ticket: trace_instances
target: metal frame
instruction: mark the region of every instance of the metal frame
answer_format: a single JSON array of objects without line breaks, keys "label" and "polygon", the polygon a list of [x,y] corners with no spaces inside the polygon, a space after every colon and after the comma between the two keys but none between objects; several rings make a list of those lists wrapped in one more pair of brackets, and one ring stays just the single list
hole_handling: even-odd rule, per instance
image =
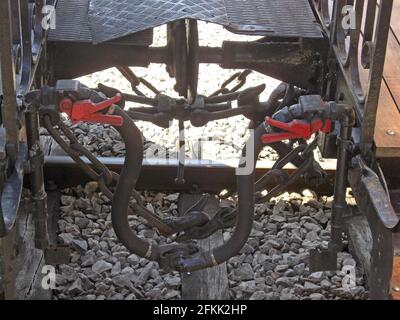
[{"label": "metal frame", "polygon": [[[394,250],[392,238],[394,233],[399,232],[400,225],[399,218],[392,205],[390,188],[398,188],[397,175],[393,170],[393,166],[384,161],[381,166],[374,152],[374,136],[378,106],[383,75],[393,4],[392,0],[347,1],[343,0],[313,0],[315,8],[331,45],[331,54],[334,60],[331,66],[330,74],[337,74],[327,87],[328,93],[355,106],[359,130],[353,132],[353,157],[349,164],[348,182],[353,191],[359,210],[366,218],[369,224],[361,224],[357,218],[352,221],[358,226],[348,226],[355,238],[361,238],[361,234],[370,235],[371,247],[367,246],[364,250],[356,250],[360,259],[368,273],[369,286],[371,299],[385,299],[389,298]],[[355,28],[348,31],[344,30],[342,22],[343,16],[342,8],[346,5],[354,10]],[[389,179],[391,183],[389,188],[386,179]],[[356,229],[359,234],[354,235]]]},{"label": "metal frame", "polygon": [[[355,106],[359,124],[362,126],[361,145],[364,154],[371,150],[374,140],[374,133],[384,65],[389,34],[393,0],[370,0],[366,1],[360,0],[349,1],[345,0],[312,0],[324,30],[329,39],[331,46],[331,53],[335,56],[340,73],[349,89],[350,96],[346,96]],[[343,30],[343,22],[344,17],[341,9],[347,5],[353,8],[355,19],[355,29]],[[343,93],[339,91],[336,98],[340,97]]]},{"label": "metal frame", "polygon": [[[188,91],[186,77],[196,77],[197,73],[192,66],[201,63],[215,63],[226,69],[251,69],[276,78],[284,82],[290,83],[314,92],[320,92],[324,67],[322,62],[326,60],[326,47],[323,39],[266,39],[262,41],[252,42],[245,42],[229,41],[225,42],[222,48],[200,47],[194,45],[190,48],[198,53],[190,53],[195,61],[188,61],[188,72],[175,73],[173,65],[179,65],[178,55],[170,56],[171,47],[151,47],[105,44],[96,45],[81,43],[54,42],[49,44],[48,51],[52,61],[49,68],[54,72],[51,83],[55,83],[56,79],[69,79],[106,69],[118,65],[146,67],[151,63],[166,64],[172,72],[171,76],[177,76],[177,83],[183,83],[184,88],[180,88],[181,94]],[[246,59],[242,59],[243,53],[247,53]],[[96,60],[91,58],[96,54]],[[169,45],[174,45],[171,41]]]}]

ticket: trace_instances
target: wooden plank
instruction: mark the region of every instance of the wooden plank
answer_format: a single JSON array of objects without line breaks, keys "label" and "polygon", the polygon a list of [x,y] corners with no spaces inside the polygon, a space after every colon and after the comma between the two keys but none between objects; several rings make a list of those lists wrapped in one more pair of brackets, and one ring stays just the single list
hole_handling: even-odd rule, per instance
[{"label": "wooden plank", "polygon": [[32,215],[29,214],[29,210],[22,210],[18,222],[18,253],[17,260],[18,272],[16,280],[16,298],[19,300],[51,300],[52,294],[51,290],[45,290],[41,284],[43,278],[42,269],[45,264],[44,255],[42,251],[34,247],[34,223]]},{"label": "wooden plank", "polygon": [[10,300],[14,300],[16,297],[16,286],[15,288],[16,270],[16,228],[12,228],[14,229],[4,238],[0,240],[0,299]]},{"label": "wooden plank", "polygon": [[393,275],[392,280],[392,298],[395,300],[400,300],[400,256],[395,256],[394,259]]},{"label": "wooden plank", "polygon": [[394,244],[394,255],[395,253],[394,260],[393,270],[392,283],[392,298],[395,300],[400,300],[400,234],[396,233],[398,234],[394,234],[393,238]]},{"label": "wooden plank", "polygon": [[387,85],[383,82],[380,98],[380,102],[378,110],[375,132],[376,154],[378,158],[391,157],[396,157],[400,156],[400,113],[388,89]]},{"label": "wooden plank", "polygon": [[43,278],[41,272],[44,265],[44,253],[34,247],[34,221],[29,209],[26,205],[27,203],[23,200],[20,205],[17,223],[12,233],[1,241],[2,246],[1,255],[3,266],[1,269],[5,270],[3,280],[5,279],[3,298],[10,300],[50,300],[52,295],[51,290],[46,290],[42,288],[41,282]]},{"label": "wooden plank", "polygon": [[386,59],[384,73],[384,81],[382,85],[382,89],[379,102],[375,132],[376,156],[382,158],[387,157],[400,157],[400,115],[399,111],[400,103],[400,63],[400,45],[398,40],[400,35],[400,5],[399,1],[394,1],[393,14],[391,24],[391,30],[389,35]]},{"label": "wooden plank", "polygon": [[400,39],[400,2],[397,0],[393,2],[393,9],[391,23],[391,28],[393,32],[397,39]]},{"label": "wooden plank", "polygon": [[66,156],[66,154],[53,138],[50,136],[42,136],[40,137],[42,149],[45,156]]},{"label": "wooden plank", "polygon": [[384,79],[395,102],[397,106],[400,106],[400,62],[399,64],[400,58],[400,45],[392,32],[390,32],[389,35],[384,73]]},{"label": "wooden plank", "polygon": [[395,232],[393,241],[394,245],[394,253],[396,256],[400,256],[400,234]]},{"label": "wooden plank", "polygon": [[[228,282],[226,262],[218,266],[195,272],[182,274],[182,300],[225,300],[229,299]],[[199,247],[207,251],[223,244],[223,238],[222,231],[219,231],[206,240],[196,241]],[[179,200],[179,213],[182,214],[201,198],[201,195],[186,194],[182,194]],[[217,211],[219,206],[219,202],[215,196],[211,196],[204,210],[206,212],[211,215]]]},{"label": "wooden plank", "polygon": [[353,256],[357,258],[358,262],[363,268],[364,271],[367,275],[368,278],[371,267],[370,258],[371,260],[372,237],[369,225],[367,220],[365,216],[356,216],[347,220],[345,224],[346,226],[346,230],[349,236],[350,241],[349,248]]},{"label": "wooden plank", "polygon": [[40,142],[43,152],[45,156],[49,156],[51,153],[51,147],[53,143],[53,141],[52,137],[48,136],[46,136],[42,135],[41,137],[40,135]]}]

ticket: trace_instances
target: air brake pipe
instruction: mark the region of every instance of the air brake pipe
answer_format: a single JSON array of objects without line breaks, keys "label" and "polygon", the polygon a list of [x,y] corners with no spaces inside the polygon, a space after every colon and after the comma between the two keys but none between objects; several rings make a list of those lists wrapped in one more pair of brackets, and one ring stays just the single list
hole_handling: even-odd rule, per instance
[{"label": "air brake pipe", "polygon": [[[115,127],[120,134],[126,146],[126,154],[124,164],[112,201],[112,223],[116,235],[121,242],[129,251],[147,259],[160,262],[162,258],[165,260],[165,255],[168,255],[167,251],[176,249],[178,252],[187,251],[194,246],[181,246],[177,245],[176,247],[167,245],[161,247],[145,241],[138,237],[129,225],[128,219],[129,205],[131,195],[136,186],[137,181],[140,173],[143,159],[143,146],[141,133],[137,127],[125,111],[117,106],[113,114],[122,117],[124,121],[124,125],[120,127]],[[135,213],[141,214],[135,211],[140,210],[137,205],[130,208]],[[160,253],[164,249],[164,258]]]},{"label": "air brake pipe", "polygon": [[[126,145],[126,154],[125,163],[113,198],[112,215],[112,221],[115,232],[118,238],[129,251],[152,260],[159,260],[159,247],[151,245],[138,237],[129,226],[127,214],[127,209],[129,205],[131,190],[134,189],[139,175],[142,162],[143,152],[142,141],[140,131],[126,113],[121,108],[115,108],[115,114],[124,117],[124,126],[116,128],[119,132]],[[254,213],[254,189],[255,171],[253,167],[251,171],[248,175],[238,176],[239,204],[239,212],[235,232],[229,241],[224,245],[210,252],[203,252],[189,258],[178,261],[177,268],[183,271],[192,271],[214,266],[223,262],[234,256],[239,252],[246,242],[252,229]],[[256,159],[263,146],[261,144],[261,135],[265,133],[263,125],[255,133],[255,138],[256,143],[254,155]],[[240,167],[244,167],[247,163],[243,163]]]},{"label": "air brake pipe", "polygon": [[343,245],[342,237],[343,225],[343,219],[347,210],[346,193],[348,183],[347,176],[348,178],[349,165],[351,157],[351,138],[354,125],[355,114],[354,113],[353,108],[347,105],[342,105],[338,104],[336,107],[341,126],[340,133],[338,140],[338,159],[334,191],[334,199],[332,207],[331,230],[331,242],[328,244],[330,249],[336,252],[341,252]]},{"label": "air brake pipe", "polygon": [[124,125],[120,127],[115,127],[120,134],[126,146],[126,155],[124,165],[114,195],[112,203],[112,224],[117,237],[121,242],[129,251],[146,258],[150,260],[157,260],[159,256],[158,247],[139,238],[130,227],[128,221],[128,210],[131,194],[135,187],[140,173],[143,159],[143,144],[140,131],[127,114],[120,108],[116,106],[114,114],[123,117],[124,121]]},{"label": "air brake pipe", "polygon": [[[255,194],[255,168],[258,157],[264,146],[261,142],[261,137],[265,132],[265,128],[262,124],[254,131],[254,137],[250,137],[250,140],[248,144],[254,142],[253,165],[250,175],[237,175],[238,187],[238,217],[234,233],[226,244],[214,250],[213,254],[217,263],[219,264],[238,254],[249,238],[253,225],[254,218]],[[240,166],[241,168],[246,166],[249,163],[243,161]],[[246,154],[244,151],[242,158],[246,158]]]},{"label": "air brake pipe", "polygon": [[[223,245],[211,251],[203,252],[186,259],[182,259],[178,262],[177,269],[183,272],[190,272],[219,265],[239,253],[247,241],[252,229],[254,219],[255,185],[255,165],[256,161],[254,161],[254,166],[248,175],[237,175],[238,191],[238,217],[236,223],[235,230],[231,238]],[[249,142],[252,143],[254,138],[254,150],[253,159],[257,159],[259,154],[264,147],[261,143],[261,138],[265,131],[263,124],[255,132],[254,137],[251,137]],[[247,162],[245,161],[241,161],[240,167],[242,168],[246,167]],[[244,151],[242,160],[247,156]]]},{"label": "air brake pipe", "polygon": [[[254,137],[251,137],[247,144],[252,143],[254,138],[253,166],[250,173],[246,175],[237,175],[238,191],[238,211],[235,230],[231,238],[223,245],[213,250],[205,252],[201,252],[189,258],[183,258],[178,261],[177,269],[182,272],[191,272],[219,265],[239,253],[247,241],[252,229],[254,218],[255,194],[255,168],[258,157],[264,146],[262,142],[262,137],[265,133],[266,129],[263,123],[254,131]],[[249,163],[246,161],[246,151],[244,151],[241,161],[240,168],[244,168]],[[275,144],[275,148],[281,149],[280,152],[285,147],[290,148],[284,144]],[[305,160],[298,156],[295,160],[296,163],[301,165]],[[287,151],[284,155],[289,153]]]}]

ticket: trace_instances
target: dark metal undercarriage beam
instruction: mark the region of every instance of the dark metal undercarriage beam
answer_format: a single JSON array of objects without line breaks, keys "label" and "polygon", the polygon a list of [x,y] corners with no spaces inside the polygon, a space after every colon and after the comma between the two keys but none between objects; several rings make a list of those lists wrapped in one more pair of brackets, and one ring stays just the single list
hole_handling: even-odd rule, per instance
[{"label": "dark metal undercarriage beam", "polygon": [[[188,160],[185,169],[185,177],[186,183],[182,185],[174,184],[178,162],[175,160],[148,159],[144,161],[140,177],[137,186],[137,190],[170,191],[176,191],[199,190],[203,192],[218,193],[224,190],[236,191],[235,163],[224,163],[199,160]],[[45,158],[45,181],[54,181],[59,188],[65,188],[87,183],[91,180],[81,170],[69,157],[61,156]],[[332,195],[333,182],[335,171],[335,161],[330,161],[322,164],[323,169],[327,172],[328,178],[325,183],[317,188],[316,192],[325,195]],[[109,169],[119,173],[123,166],[124,158],[99,158]],[[259,178],[271,169],[274,163],[272,162],[263,162],[258,165],[256,172],[257,179]],[[298,191],[302,189],[309,188],[302,179],[297,180],[287,191]],[[296,169],[292,166],[287,166],[286,169],[289,174]]]},{"label": "dark metal undercarriage beam", "polygon": [[[300,39],[296,38],[280,39],[265,38],[254,42],[226,41],[221,47],[199,47],[196,60],[191,63],[210,63],[217,64],[226,69],[251,69],[285,82],[307,89],[318,92],[324,71],[322,61],[324,61],[327,53],[324,39]],[[48,51],[51,58],[51,69],[53,73],[54,80],[75,78],[116,66],[120,65],[142,67],[146,67],[153,63],[172,65],[175,58],[170,47],[154,47],[129,45],[107,44],[94,45],[89,43],[53,42],[48,45]]]}]

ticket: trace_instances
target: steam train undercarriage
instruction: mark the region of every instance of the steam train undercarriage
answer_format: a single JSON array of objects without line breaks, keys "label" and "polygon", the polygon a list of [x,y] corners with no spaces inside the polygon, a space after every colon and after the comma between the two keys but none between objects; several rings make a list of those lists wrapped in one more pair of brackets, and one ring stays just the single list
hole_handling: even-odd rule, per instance
[{"label": "steam train undercarriage", "polygon": [[[252,231],[255,203],[265,202],[285,191],[295,181],[302,179],[307,186],[316,190],[329,183],[328,174],[316,160],[314,151],[318,148],[324,158],[337,159],[331,225],[331,238],[328,249],[310,251],[310,269],[314,271],[337,270],[337,253],[343,249],[343,234],[353,217],[362,217],[367,220],[368,245],[367,259],[371,299],[386,299],[390,297],[394,251],[393,238],[400,226],[392,190],[396,190],[398,180],[390,161],[377,159],[375,151],[374,132],[385,54],[387,40],[392,2],[360,1],[352,3],[358,22],[353,30],[343,29],[341,8],[347,1],[302,1],[234,0],[190,1],[127,0],[123,1],[83,0],[36,1],[20,0],[0,2],[0,42],[2,93],[0,140],[1,190],[0,237],[6,238],[11,234],[18,216],[18,208],[24,186],[30,190],[35,229],[35,247],[44,250],[47,264],[61,264],[68,256],[68,247],[49,241],[46,180],[56,180],[56,184],[65,184],[67,172],[52,171],[46,163],[38,131],[42,126],[63,150],[112,203],[112,224],[119,241],[132,253],[156,262],[166,271],[192,272],[219,265],[240,252]],[[242,157],[234,173],[238,203],[237,208],[221,208],[212,216],[203,210],[209,197],[206,193],[180,217],[161,218],[146,208],[136,188],[143,165],[143,140],[135,121],[145,121],[166,129],[176,119],[180,129],[180,154],[175,177],[166,183],[170,189],[188,190],[196,181],[185,176],[185,155],[184,122],[189,121],[193,127],[202,127],[213,121],[238,116],[245,116],[249,121],[250,138],[243,148]],[[101,161],[79,142],[69,126],[61,119],[65,114],[73,124],[83,122],[102,124],[114,127],[123,139],[126,150],[125,160],[117,172]],[[199,43],[198,20],[220,24],[233,33],[258,36],[256,41],[225,41],[221,47],[204,47]],[[242,70],[206,96],[198,94],[199,64],[216,64],[225,69]],[[131,84],[132,92],[127,92],[99,83],[97,88],[89,88],[73,79],[114,66]],[[176,97],[167,96],[151,84],[151,80],[138,77],[130,67],[147,67],[152,63],[163,64],[175,82]],[[171,244],[159,246],[137,236],[129,226],[129,215],[140,216],[163,236],[177,239]],[[266,101],[259,101],[266,84],[245,88],[247,75],[255,71],[282,81]],[[220,247],[202,251],[196,244],[196,240],[206,239],[219,230],[235,227],[232,237]],[[258,154],[268,146],[275,150],[280,159],[267,172],[257,169]],[[161,48],[153,46],[153,28],[166,24],[167,44]],[[359,210],[350,210],[345,198],[348,186],[352,189]],[[45,8],[54,8],[55,26],[45,30],[42,22],[49,17]],[[198,193],[210,191],[214,188],[197,182]],[[289,175],[285,168],[289,163],[296,167]],[[157,169],[148,166],[149,176]],[[361,23],[364,12],[368,22]],[[359,45],[363,50],[359,58]]]}]

